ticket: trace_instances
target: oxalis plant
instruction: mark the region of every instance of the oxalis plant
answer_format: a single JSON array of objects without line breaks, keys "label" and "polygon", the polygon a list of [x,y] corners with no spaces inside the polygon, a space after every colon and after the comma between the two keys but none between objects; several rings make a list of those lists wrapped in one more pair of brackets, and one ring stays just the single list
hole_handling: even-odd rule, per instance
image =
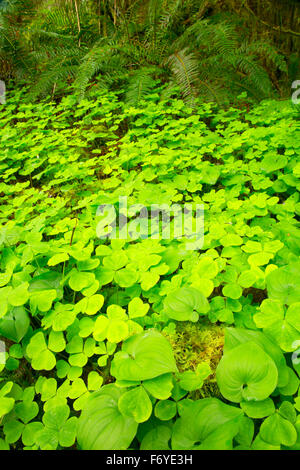
[{"label": "oxalis plant", "polygon": [[[236,107],[221,109],[216,104],[199,102],[191,109],[179,98],[176,88],[161,95],[165,87],[158,82],[140,107],[127,106],[120,98],[122,91],[92,90],[89,97],[79,102],[71,93],[57,103],[46,101],[32,104],[23,99],[27,92],[26,88],[9,90],[7,104],[1,108],[0,129],[1,206],[0,211],[0,337],[6,353],[1,353],[0,406],[0,449],[107,449],[175,450],[212,449],[300,449],[299,386],[300,305],[299,156],[299,110],[289,101],[264,101],[248,110],[246,94],[240,95]],[[118,211],[119,196],[128,197],[128,205],[175,204],[203,204],[205,218],[204,243],[201,249],[187,250],[185,238],[100,239],[96,234],[98,206],[111,203]],[[179,338],[192,337],[188,347]],[[210,336],[209,348],[201,347]],[[133,222],[136,214],[128,214]]]}]

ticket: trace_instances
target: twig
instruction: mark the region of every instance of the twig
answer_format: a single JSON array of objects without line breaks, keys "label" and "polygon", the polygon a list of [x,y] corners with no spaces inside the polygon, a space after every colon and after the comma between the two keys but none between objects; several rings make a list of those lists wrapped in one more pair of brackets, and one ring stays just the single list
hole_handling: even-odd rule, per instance
[{"label": "twig", "polygon": [[70,241],[70,246],[72,246],[74,234],[77,226],[78,220],[77,216],[76,215],[76,220],[74,228],[73,227]]},{"label": "twig", "polygon": [[80,37],[81,29],[79,13],[77,1],[78,0],[74,0],[75,7],[77,19],[78,29],[79,39],[78,44],[80,48],[81,42]]}]

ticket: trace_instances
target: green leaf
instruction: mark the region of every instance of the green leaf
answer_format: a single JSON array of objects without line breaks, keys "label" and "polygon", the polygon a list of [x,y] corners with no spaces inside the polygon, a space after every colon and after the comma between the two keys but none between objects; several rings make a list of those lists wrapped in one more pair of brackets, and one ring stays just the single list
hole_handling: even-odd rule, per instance
[{"label": "green leaf", "polygon": [[188,391],[193,391],[201,388],[205,379],[211,374],[210,366],[206,363],[198,364],[196,371],[186,371],[178,375],[180,379],[179,384],[182,389]]},{"label": "green leaf", "polygon": [[289,378],[288,382],[285,386],[281,387],[277,387],[281,395],[286,396],[293,396],[297,391],[299,387],[299,383],[300,383],[299,379],[295,372],[290,368],[288,368],[288,372]]},{"label": "green leaf", "polygon": [[142,300],[138,297],[135,297],[130,301],[128,305],[128,309],[129,317],[132,318],[144,317],[147,313],[149,309],[149,304],[144,304]]},{"label": "green leaf", "polygon": [[299,314],[300,303],[298,302],[290,305],[285,314],[282,304],[277,300],[266,299],[262,303],[260,309],[262,311],[254,315],[254,320],[257,326],[263,329],[265,333],[276,341],[284,351],[292,351],[297,349],[300,338],[300,323],[298,318]]},{"label": "green leaf", "polygon": [[4,318],[0,319],[0,334],[6,338],[11,340],[17,342],[21,341],[26,334],[29,328],[30,324],[30,320],[27,311],[22,307],[16,307],[12,309],[6,314]]},{"label": "green leaf", "polygon": [[41,450],[56,450],[58,445],[58,434],[56,430],[46,427],[45,428],[38,432],[37,431],[36,438],[36,444],[39,446]]},{"label": "green leaf", "polygon": [[154,397],[163,400],[165,400],[170,397],[172,392],[173,386],[172,373],[168,373],[159,376],[155,378],[143,381],[143,385],[148,392]]},{"label": "green leaf", "polygon": [[76,417],[72,417],[66,421],[59,430],[58,437],[59,444],[63,447],[71,447],[75,442],[77,432],[78,420]]},{"label": "green leaf", "polygon": [[28,288],[30,283],[26,282],[15,288],[10,292],[8,296],[8,303],[15,307],[19,307],[23,305],[28,301],[29,297]]},{"label": "green leaf", "polygon": [[46,401],[55,396],[56,395],[57,387],[57,383],[55,379],[54,378],[50,378],[45,380],[44,381],[40,391],[41,395],[41,399],[42,401]]},{"label": "green leaf", "polygon": [[44,336],[42,332],[38,332],[31,338],[26,350],[27,355],[32,359],[31,366],[36,370],[49,370],[53,369],[56,363],[55,357],[53,353],[47,349],[47,347]]},{"label": "green leaf", "polygon": [[64,350],[66,345],[66,343],[64,337],[63,332],[58,331],[60,332],[54,331],[52,330],[49,335],[48,346],[49,349],[54,352],[60,352]]},{"label": "green leaf", "polygon": [[3,430],[5,435],[5,439],[7,443],[11,444],[17,442],[21,436],[22,432],[24,428],[24,424],[19,421],[12,419],[4,424]]},{"label": "green leaf", "polygon": [[154,330],[148,330],[148,331],[135,335],[131,337],[123,343],[122,351],[116,353],[111,365],[111,374],[119,380],[127,380],[131,381],[151,379],[170,372],[176,372],[177,370],[171,347],[167,339],[158,332]]},{"label": "green leaf", "polygon": [[56,431],[59,431],[64,423],[66,422],[68,418],[70,413],[70,409],[67,405],[63,405],[61,406],[57,406],[48,410],[44,415],[43,418],[43,422],[46,427],[52,429]]},{"label": "green leaf", "polygon": [[132,417],[137,423],[141,423],[146,421],[150,418],[152,411],[152,404],[147,393],[143,387],[139,386],[122,394],[118,402],[118,406],[121,413],[126,417]]},{"label": "green leaf", "polygon": [[95,277],[93,273],[86,272],[82,272],[74,270],[71,275],[69,281],[69,285],[73,291],[81,291],[85,288],[89,287],[95,280]]},{"label": "green leaf", "polygon": [[274,413],[275,411],[275,407],[273,402],[271,398],[267,398],[267,399],[260,401],[242,401],[240,404],[241,408],[242,408],[246,415],[252,418],[260,419],[268,416]]},{"label": "green leaf", "polygon": [[141,274],[141,286],[143,290],[147,291],[153,287],[155,285],[156,285],[159,280],[160,276],[157,273],[150,271]]},{"label": "green leaf", "polygon": [[13,398],[4,397],[0,397],[0,417],[5,416],[3,415],[7,414],[13,409],[15,401]]},{"label": "green leaf", "polygon": [[272,358],[276,365],[278,372],[278,386],[280,387],[284,386],[288,383],[289,377],[288,368],[286,364],[285,358],[279,346],[275,343],[263,333],[259,331],[245,329],[243,328],[226,328],[225,335],[225,341],[224,352],[225,354],[237,346],[241,344],[245,344],[253,341],[259,346]]},{"label": "green leaf", "polygon": [[73,381],[72,385],[69,390],[68,393],[69,398],[74,399],[78,398],[79,397],[87,392],[87,390],[86,386],[84,382],[81,378],[77,378]]},{"label": "green leaf", "polygon": [[241,297],[242,293],[242,288],[236,283],[229,283],[231,284],[227,284],[223,289],[223,295],[232,299],[237,299]]},{"label": "green leaf", "polygon": [[53,302],[56,299],[57,295],[57,291],[53,289],[47,289],[49,290],[41,291],[42,292],[34,291],[34,292],[30,294],[30,305],[32,312],[32,313],[36,313],[37,309],[42,312],[46,312],[50,310]]},{"label": "green leaf", "polygon": [[222,358],[217,368],[216,375],[218,385],[223,396],[227,399],[234,402],[249,401],[253,400],[260,401],[264,400],[273,392],[277,385],[278,379],[278,372],[274,361],[255,342],[249,342],[236,347],[225,354]]},{"label": "green leaf", "polygon": [[177,406],[175,401],[169,400],[164,400],[158,402],[155,407],[154,413],[157,418],[163,421],[167,421],[171,419],[176,415],[177,411]]},{"label": "green leaf", "polygon": [[34,445],[36,441],[36,437],[39,432],[43,430],[43,424],[40,422],[33,422],[26,425],[22,433],[22,441],[25,446],[30,446]]},{"label": "green leaf", "polygon": [[35,402],[24,402],[16,404],[15,409],[16,414],[18,418],[26,424],[37,416],[39,409],[38,404]]},{"label": "green leaf", "polygon": [[211,279],[215,278],[219,271],[217,262],[208,256],[203,256],[199,261],[195,267],[195,271],[200,278]]},{"label": "green leaf", "polygon": [[239,433],[235,436],[235,440],[239,443],[242,448],[249,448],[251,445],[254,434],[254,421],[250,419],[251,418],[243,417],[240,423]]},{"label": "green leaf", "polygon": [[140,450],[170,450],[168,443],[171,437],[172,432],[170,428],[164,425],[160,425],[155,427],[146,433],[142,441],[140,446]]},{"label": "green leaf", "polygon": [[68,260],[69,259],[69,255],[66,253],[57,253],[48,260],[48,266],[56,266],[56,265]]},{"label": "green leaf", "polygon": [[172,436],[172,450],[225,450],[232,449],[232,441],[234,437],[238,433],[243,413],[240,409],[224,404],[220,400],[213,398],[207,398],[193,401],[184,408],[180,418],[176,420]]},{"label": "green leaf", "polygon": [[41,351],[45,350],[47,347],[45,340],[45,338],[43,332],[39,332],[32,336],[28,345],[26,349],[26,352],[29,357],[34,357],[39,355]]},{"label": "green leaf", "polygon": [[295,408],[292,403],[291,403],[288,401],[283,401],[280,406],[278,411],[280,415],[281,416],[289,421],[293,424],[295,424],[297,419],[297,414]]},{"label": "green leaf", "polygon": [[100,310],[104,303],[104,298],[101,294],[96,294],[89,297],[84,298],[77,304],[83,313],[85,313],[89,315],[93,315],[100,311]]},{"label": "green leaf", "polygon": [[77,439],[80,450],[120,450],[128,448],[136,434],[138,424],[132,417],[126,417],[120,413],[118,406],[119,399],[127,391],[118,388],[112,383],[101,388],[100,391],[92,393],[88,398],[78,421]]},{"label": "green leaf", "polygon": [[257,279],[257,277],[256,273],[252,270],[246,270],[242,272],[238,279],[238,283],[241,287],[245,288],[249,288],[254,285]]},{"label": "green leaf", "polygon": [[63,294],[63,289],[61,283],[62,276],[59,272],[49,271],[34,277],[31,281],[29,287],[30,297],[35,293],[40,293],[46,291],[52,290],[56,290],[56,296],[58,300],[62,298]]},{"label": "green leaf", "polygon": [[106,336],[109,342],[114,343],[118,343],[128,338],[129,334],[129,330],[127,322],[125,322],[122,320],[111,320],[108,322],[108,326]]},{"label": "green leaf", "polygon": [[266,442],[273,445],[278,445],[282,444],[286,446],[290,446],[294,445],[297,439],[297,433],[295,428],[289,421],[285,419],[278,413],[274,413],[274,414],[265,419],[261,426],[260,431],[261,438]]},{"label": "green leaf", "polygon": [[56,361],[54,354],[50,351],[49,350],[45,350],[40,352],[39,356],[35,356],[32,361],[31,364],[33,369],[38,370],[51,370],[55,367]]},{"label": "green leaf", "polygon": [[208,302],[204,295],[199,291],[194,288],[190,287],[184,287],[172,292],[167,296],[164,302],[164,311],[169,317],[178,321],[197,321],[199,317],[198,313],[199,314],[204,314],[208,312],[210,307]]},{"label": "green leaf", "polygon": [[267,275],[266,279],[268,294],[270,299],[279,300],[283,304],[290,305],[296,302],[300,302],[300,263],[294,263],[275,270],[271,272]]},{"label": "green leaf", "polygon": [[88,375],[88,389],[92,391],[100,389],[100,388],[102,385],[103,381],[103,377],[99,375],[96,371],[91,371]]},{"label": "green leaf", "polygon": [[[127,268],[123,268],[115,273],[114,278],[115,282],[121,287],[123,288],[127,288],[132,286],[136,283],[138,278],[138,274],[136,270],[131,269]],[[144,285],[143,289],[147,290],[151,287],[148,287],[148,289],[145,289],[145,284],[142,285]]]}]

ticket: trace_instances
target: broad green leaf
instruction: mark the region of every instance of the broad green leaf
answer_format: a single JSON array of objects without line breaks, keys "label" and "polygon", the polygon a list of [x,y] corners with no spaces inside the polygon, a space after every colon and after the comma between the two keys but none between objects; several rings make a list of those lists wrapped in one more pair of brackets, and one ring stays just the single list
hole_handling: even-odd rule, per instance
[{"label": "broad green leaf", "polygon": [[140,450],[170,450],[168,443],[171,437],[172,432],[170,428],[164,425],[160,425],[155,427],[146,433],[146,435],[144,436],[140,446]]},{"label": "broad green leaf", "polygon": [[275,407],[273,402],[271,398],[268,398],[262,401],[242,401],[240,404],[241,408],[242,408],[246,415],[252,418],[260,419],[268,416],[274,413],[275,411]]},{"label": "broad green leaf", "polygon": [[227,399],[234,402],[249,401],[261,401],[267,398],[273,392],[277,385],[278,379],[278,372],[275,364],[271,357],[266,354],[262,348],[253,342],[248,342],[236,347],[225,354],[222,358],[217,368],[216,375],[218,385],[223,396]]},{"label": "broad green leaf", "polygon": [[88,398],[86,402],[78,422],[77,441],[80,449],[85,450],[118,450],[127,449],[135,436],[139,424],[133,418],[123,416],[119,410],[118,405],[119,399],[127,390],[117,388],[114,384],[103,386],[100,391],[92,393]]},{"label": "broad green leaf", "polygon": [[208,302],[204,295],[199,291],[194,288],[190,287],[184,287],[170,293],[166,298],[164,302],[164,311],[169,317],[178,321],[197,321],[199,317],[199,314],[204,314],[208,312],[210,307]]},{"label": "broad green leaf", "polygon": [[205,398],[190,403],[183,411],[180,418],[176,420],[172,436],[172,450],[225,450],[232,449],[232,441],[234,436],[238,434],[240,422],[243,415],[242,410],[228,405],[215,398]]},{"label": "broad green leaf", "polygon": [[291,304],[296,302],[300,302],[300,263],[294,263],[275,270],[268,274],[266,278],[268,293],[270,299],[279,300],[283,304],[291,305]]},{"label": "broad green leaf", "polygon": [[275,363],[278,371],[278,386],[281,387],[287,384],[289,379],[289,375],[288,368],[286,364],[285,358],[279,346],[275,343],[263,333],[259,331],[241,328],[226,328],[225,335],[225,341],[224,352],[225,354],[240,344],[244,344],[250,342],[254,342],[259,346],[271,357]]},{"label": "broad green leaf", "polygon": [[123,343],[122,351],[116,353],[111,365],[111,374],[119,380],[127,380],[131,381],[152,379],[168,372],[176,372],[177,370],[171,347],[166,338],[158,332],[154,330],[148,330],[148,331],[135,335],[131,337]]}]

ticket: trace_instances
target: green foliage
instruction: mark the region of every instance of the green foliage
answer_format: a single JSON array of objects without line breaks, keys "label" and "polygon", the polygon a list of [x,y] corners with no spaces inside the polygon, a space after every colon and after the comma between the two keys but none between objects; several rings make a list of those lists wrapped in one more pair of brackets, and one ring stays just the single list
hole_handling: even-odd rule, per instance
[{"label": "green foliage", "polygon": [[90,395],[85,408],[79,420],[77,438],[79,446],[82,450],[117,450],[128,448],[137,431],[138,425],[132,417],[124,416],[118,404],[123,397],[126,396],[126,391],[118,388],[115,385],[111,384],[103,387],[101,390]]},{"label": "green foliage", "polygon": [[288,70],[285,59],[267,39],[254,40],[246,22],[233,15],[220,14],[216,1],[149,0],[145,2],[131,1],[126,2],[105,0],[99,3],[80,0],[54,2],[11,0],[5,8],[0,10],[0,22],[3,33],[0,43],[0,59],[5,65],[4,74],[15,79],[24,79],[31,84],[30,99],[64,93],[67,85],[72,84],[81,100],[92,84],[100,88],[114,89],[122,84],[126,89],[125,98],[128,103],[135,106],[148,95],[158,77],[171,85],[176,84],[186,102],[193,104],[196,96],[201,96],[209,101],[231,102],[236,94],[246,90],[253,99],[274,95],[274,85],[279,86],[274,77],[277,70],[286,78]]},{"label": "green foliage", "polygon": [[[129,106],[122,100],[123,90],[108,92],[95,87],[79,104],[76,95],[69,94],[59,102],[41,101],[37,104],[26,102],[26,89],[8,90],[8,104],[1,109],[0,126],[1,207],[0,212],[0,338],[6,345],[6,363],[1,365],[0,402],[0,449],[62,449],[74,447],[82,449],[292,449],[299,448],[299,363],[290,356],[297,355],[300,338],[299,320],[299,171],[298,110],[288,101],[264,101],[249,111],[243,94],[235,106],[224,109],[195,97],[193,109],[175,97],[177,92],[158,82],[150,86],[142,105]],[[204,245],[191,251],[185,238],[148,238],[104,239],[97,236],[106,229],[96,213],[100,204],[113,204],[119,216],[119,195],[128,197],[128,207],[138,204],[148,208],[153,204],[203,204],[205,217]],[[137,223],[136,214],[129,212],[129,224]]]}]

